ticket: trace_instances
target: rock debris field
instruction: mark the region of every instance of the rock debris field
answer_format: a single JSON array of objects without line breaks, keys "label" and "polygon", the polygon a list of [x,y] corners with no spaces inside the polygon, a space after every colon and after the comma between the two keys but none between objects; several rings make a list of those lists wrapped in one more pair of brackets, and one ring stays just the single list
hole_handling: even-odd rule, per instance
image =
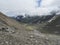
[{"label": "rock debris field", "polygon": [[14,33],[11,33],[3,31],[0,31],[0,45],[60,45],[60,36],[48,34],[43,34],[36,30],[30,31],[22,30],[18,30]]}]

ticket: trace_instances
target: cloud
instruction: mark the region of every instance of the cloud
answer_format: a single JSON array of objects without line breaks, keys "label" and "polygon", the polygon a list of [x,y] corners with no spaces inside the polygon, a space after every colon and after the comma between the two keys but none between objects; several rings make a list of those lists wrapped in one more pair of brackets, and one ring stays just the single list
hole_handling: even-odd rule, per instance
[{"label": "cloud", "polygon": [[0,4],[1,8],[13,10],[20,10],[18,9],[22,10],[28,8],[26,9],[30,8],[33,8],[34,5],[33,0],[32,1],[28,0],[7,0],[3,1],[5,0],[0,0]]},{"label": "cloud", "polygon": [[34,9],[35,5],[35,0],[7,0],[3,1],[5,0],[0,0],[0,10],[4,12],[6,12],[7,9],[7,12],[10,11],[8,12],[12,11],[25,12],[30,12],[36,9]]},{"label": "cloud", "polygon": [[7,0],[3,1],[5,0],[0,0],[0,11],[1,11],[8,15],[14,15],[27,13],[32,15],[33,14],[39,14],[39,15],[43,14],[47,14],[51,11],[54,10],[58,10],[58,7],[60,7],[59,3],[60,5],[60,0]]},{"label": "cloud", "polygon": [[42,0],[41,3],[40,7],[37,8],[38,15],[39,14],[49,14],[53,9],[55,11],[60,10],[59,6],[60,8],[60,0]]},{"label": "cloud", "polygon": [[51,5],[54,1],[55,0],[42,0],[41,6],[43,7],[47,7]]}]

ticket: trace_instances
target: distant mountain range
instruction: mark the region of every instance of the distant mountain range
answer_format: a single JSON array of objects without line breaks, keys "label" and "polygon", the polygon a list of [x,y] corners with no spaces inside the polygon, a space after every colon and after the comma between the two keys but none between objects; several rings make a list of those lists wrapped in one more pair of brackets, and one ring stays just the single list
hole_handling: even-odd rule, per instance
[{"label": "distant mountain range", "polygon": [[20,22],[30,24],[39,24],[44,23],[42,24],[46,23],[46,24],[43,28],[43,30],[42,28],[43,32],[53,33],[58,34],[60,33],[60,15],[52,15],[40,16],[28,16],[24,17],[20,15],[20,16],[15,17],[17,18],[13,18]]},{"label": "distant mountain range", "polygon": [[14,18],[16,19],[16,20],[23,23],[32,23],[30,24],[34,23],[38,24],[37,23],[47,22],[48,21],[56,15],[52,15],[40,16],[28,16],[22,17],[24,16],[20,15]]}]

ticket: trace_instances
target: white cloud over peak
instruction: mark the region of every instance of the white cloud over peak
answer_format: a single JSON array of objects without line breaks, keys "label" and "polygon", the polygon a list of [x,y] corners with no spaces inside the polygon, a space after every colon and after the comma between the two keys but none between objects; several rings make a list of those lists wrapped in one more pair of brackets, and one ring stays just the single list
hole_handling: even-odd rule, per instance
[{"label": "white cloud over peak", "polygon": [[[46,14],[53,10],[58,10],[58,7],[60,7],[60,0],[41,0],[41,2],[39,2],[41,3],[36,2],[40,0],[0,0],[0,11],[4,12],[6,14],[10,15],[14,15],[26,13],[31,14],[40,14],[38,15],[42,14]],[[37,7],[37,5],[39,5],[40,4],[40,7]]]}]

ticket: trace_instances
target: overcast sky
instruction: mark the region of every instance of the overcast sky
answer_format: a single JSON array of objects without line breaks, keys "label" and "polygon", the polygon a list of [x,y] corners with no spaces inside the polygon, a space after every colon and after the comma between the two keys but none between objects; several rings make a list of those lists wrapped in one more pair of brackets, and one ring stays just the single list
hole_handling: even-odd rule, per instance
[{"label": "overcast sky", "polygon": [[8,15],[12,15],[10,16],[14,15],[25,14],[25,13],[33,15],[31,14],[39,14],[39,15],[43,14],[47,14],[51,11],[54,10],[58,10],[60,6],[60,0],[0,0],[0,11],[1,11],[6,14]]}]

